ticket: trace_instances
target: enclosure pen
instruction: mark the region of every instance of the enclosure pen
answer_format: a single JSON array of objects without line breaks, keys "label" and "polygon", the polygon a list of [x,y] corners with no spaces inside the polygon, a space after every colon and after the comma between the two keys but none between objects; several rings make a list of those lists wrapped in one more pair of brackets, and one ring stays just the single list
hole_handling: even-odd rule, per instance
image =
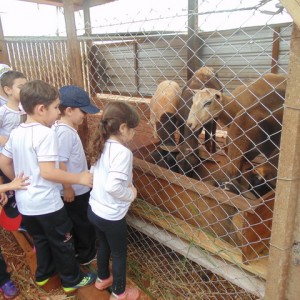
[{"label": "enclosure pen", "polygon": [[[63,7],[67,33],[60,32],[55,36],[7,36],[0,21],[0,61],[25,74],[28,79],[41,79],[58,87],[74,83],[88,91],[94,104],[102,109],[111,101],[127,102],[136,108],[141,118],[133,140],[128,146],[133,152],[133,181],[138,191],[137,199],[132,203],[127,218],[128,228],[128,284],[138,286],[142,292],[140,299],[197,299],[238,299],[295,300],[299,298],[300,257],[299,216],[299,132],[300,128],[299,105],[300,81],[300,6],[298,0],[209,1],[201,0],[162,1],[141,1],[132,5],[133,0],[108,1],[104,0],[80,1],[63,0],[59,1],[22,1]],[[88,115],[79,132],[85,148],[99,127],[101,115]],[[35,255],[30,244],[30,237],[13,232],[25,254],[32,275],[35,270]],[[78,292],[75,297],[80,300],[109,299],[109,292],[100,293],[93,286]],[[82,29],[75,19],[83,18]],[[91,265],[88,270],[96,272],[96,265]],[[49,294],[52,288],[59,288],[59,283],[54,282]]]}]

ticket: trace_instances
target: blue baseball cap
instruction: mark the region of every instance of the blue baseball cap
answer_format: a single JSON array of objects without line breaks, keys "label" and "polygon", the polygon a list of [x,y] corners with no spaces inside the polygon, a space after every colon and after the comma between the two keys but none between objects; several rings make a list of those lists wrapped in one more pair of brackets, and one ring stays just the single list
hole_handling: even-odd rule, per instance
[{"label": "blue baseball cap", "polygon": [[99,112],[101,110],[92,104],[91,103],[88,93],[81,88],[73,85],[68,85],[70,86],[64,86],[59,90],[60,94],[60,104],[66,107],[79,108],[84,112],[90,114],[94,114]]}]

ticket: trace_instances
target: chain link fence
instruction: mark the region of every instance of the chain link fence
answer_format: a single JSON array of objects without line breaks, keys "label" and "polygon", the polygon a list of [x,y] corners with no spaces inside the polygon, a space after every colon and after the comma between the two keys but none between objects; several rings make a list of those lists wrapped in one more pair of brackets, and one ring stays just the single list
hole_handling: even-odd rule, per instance
[{"label": "chain link fence", "polygon": [[[84,86],[100,109],[109,101],[126,101],[137,107],[142,121],[130,146],[134,154],[134,183],[138,190],[138,198],[133,204],[128,215],[128,222],[130,226],[129,245],[129,274],[155,299],[257,299],[263,297],[267,270],[278,164],[292,22],[276,24],[277,13],[286,13],[276,1],[278,12],[264,11],[263,5],[271,1],[256,1],[256,6],[242,6],[242,2],[238,5],[221,10],[224,1],[201,1],[209,6],[208,10],[192,11],[172,15],[172,9],[156,18],[151,9],[135,17],[128,23],[115,20],[91,30],[92,34],[78,37],[81,52]],[[25,73],[29,79],[42,79],[59,87],[72,82],[65,38],[49,38],[7,38],[6,42],[12,67]],[[221,24],[245,11],[249,12],[244,22],[237,27],[223,30],[221,25],[212,30],[203,30],[211,20]],[[99,116],[88,116],[89,133],[97,128]],[[182,29],[173,30],[172,22],[185,17]],[[262,12],[259,26],[246,25],[256,23],[257,14]],[[164,30],[155,30],[155,24],[163,22]],[[147,23],[153,30],[144,31]],[[196,20],[198,28],[190,27]]]}]

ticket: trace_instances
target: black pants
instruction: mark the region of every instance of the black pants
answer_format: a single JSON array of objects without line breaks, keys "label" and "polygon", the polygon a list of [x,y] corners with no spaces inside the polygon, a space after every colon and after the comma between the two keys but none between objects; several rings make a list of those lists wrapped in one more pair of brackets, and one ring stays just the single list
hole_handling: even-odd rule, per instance
[{"label": "black pants", "polygon": [[97,238],[99,239],[99,245],[97,254],[98,276],[101,279],[105,279],[109,277],[109,263],[110,255],[112,258],[112,269],[113,279],[112,292],[118,295],[124,292],[126,287],[126,271],[127,249],[127,225],[125,217],[118,221],[111,221],[103,219],[98,216],[92,212],[90,205],[88,211],[88,217],[90,221],[94,224],[96,231]]},{"label": "black pants", "polygon": [[88,219],[87,215],[87,211],[89,199],[90,192],[89,192],[82,195],[76,196],[74,201],[70,202],[65,202],[65,207],[71,220],[73,224],[73,232],[72,230],[74,241],[75,251],[78,255],[78,259],[79,263],[84,263],[89,261],[95,257],[96,253],[96,236],[94,227]]},{"label": "black pants", "polygon": [[0,287],[4,284],[10,280],[10,275],[7,271],[7,266],[5,262],[4,258],[1,252],[0,253]]},{"label": "black pants", "polygon": [[57,272],[60,277],[64,287],[71,287],[77,284],[82,280],[83,276],[78,263],[75,258],[75,254],[72,235],[70,234],[72,227],[72,223],[64,207],[58,211],[44,215],[30,216],[23,215],[23,221],[29,234],[33,237],[36,250],[37,261],[36,280],[38,281],[42,281],[48,278],[52,275]]}]

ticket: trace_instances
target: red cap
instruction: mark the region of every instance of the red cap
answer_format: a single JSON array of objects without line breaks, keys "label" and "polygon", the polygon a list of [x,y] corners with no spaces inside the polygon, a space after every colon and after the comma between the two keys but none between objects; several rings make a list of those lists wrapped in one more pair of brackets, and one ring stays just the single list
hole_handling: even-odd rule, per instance
[{"label": "red cap", "polygon": [[2,209],[0,215],[0,226],[9,231],[15,231],[19,229],[22,219],[22,217],[17,208],[17,206],[14,198],[10,198],[7,203]]}]

